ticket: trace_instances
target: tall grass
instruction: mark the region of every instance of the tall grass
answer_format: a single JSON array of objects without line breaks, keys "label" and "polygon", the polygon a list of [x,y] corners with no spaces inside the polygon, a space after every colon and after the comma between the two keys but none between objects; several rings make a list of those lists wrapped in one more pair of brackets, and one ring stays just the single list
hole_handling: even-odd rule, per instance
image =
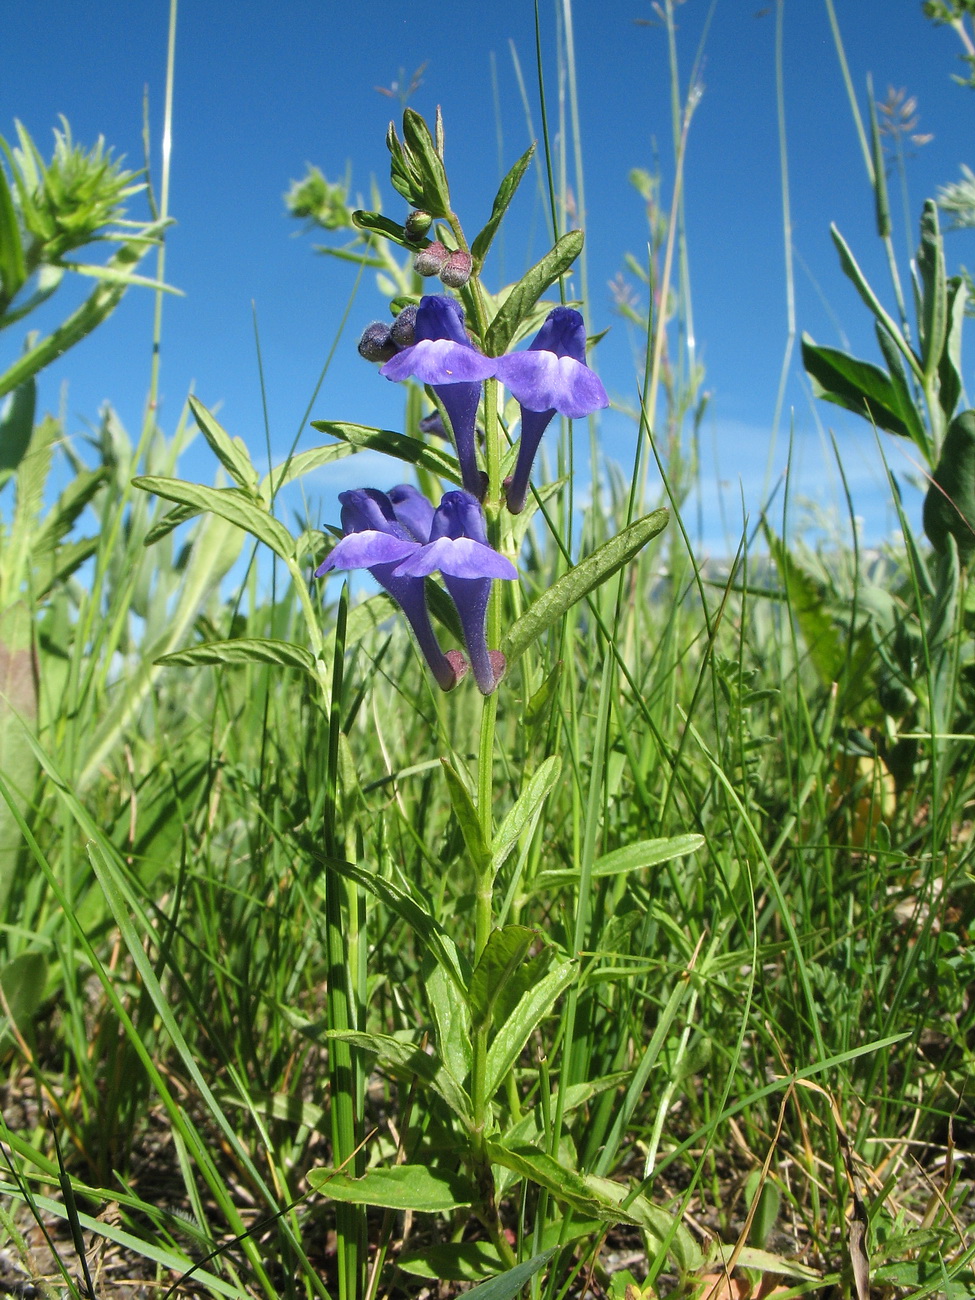
[{"label": "tall grass", "polygon": [[[699,562],[681,514],[697,472],[690,446],[701,401],[679,187],[698,89],[678,87],[674,57],[676,182],[651,231],[639,455],[625,473],[595,457],[592,500],[541,484],[527,521],[496,525],[520,569],[490,616],[502,634],[656,505],[670,508],[670,524],[527,643],[487,702],[466,682],[442,696],[387,599],[311,580],[324,544],[287,485],[354,449],[348,440],[290,458],[261,482],[247,455],[197,403],[168,438],[150,418],[136,445],[106,411],[93,455],[52,509],[43,496],[51,458],[71,454],[55,421],[37,425],[13,477],[3,552],[33,559],[12,572],[36,664],[35,717],[4,677],[5,920],[3,929],[5,1229],[28,1271],[52,1274],[29,1240],[31,1214],[48,1229],[72,1294],[88,1286],[74,1244],[85,1244],[102,1290],[127,1276],[164,1293],[172,1285],[220,1296],[369,1296],[490,1278],[494,1300],[530,1286],[543,1295],[705,1293],[733,1268],[751,1289],[777,1275],[793,1295],[854,1286],[861,1265],[886,1292],[968,1294],[972,1261],[962,1214],[971,1183],[961,1151],[971,1123],[971,745],[968,614],[964,573],[910,533],[868,555],[843,536],[811,546],[768,515],[725,562]],[[546,137],[553,232],[568,227],[564,179],[582,157],[574,78],[567,75],[560,154]],[[214,451],[218,486],[173,485],[193,419]],[[372,234],[343,254],[379,263],[404,297],[419,291],[407,257]],[[573,70],[571,5],[559,6],[561,73]],[[408,394],[403,432],[417,438],[422,395]],[[421,487],[436,488],[439,446],[417,468]],[[574,470],[567,426],[557,452],[560,478]],[[449,609],[436,608],[443,637],[457,635]],[[76,559],[76,520],[91,540]]]}]

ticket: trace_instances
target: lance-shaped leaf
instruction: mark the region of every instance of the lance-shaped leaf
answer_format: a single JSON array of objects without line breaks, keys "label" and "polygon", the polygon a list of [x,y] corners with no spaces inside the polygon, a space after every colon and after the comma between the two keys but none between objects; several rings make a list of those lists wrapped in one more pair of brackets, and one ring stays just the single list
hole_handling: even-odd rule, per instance
[{"label": "lance-shaped leaf", "polygon": [[548,973],[525,989],[515,1006],[493,1036],[487,1055],[486,1070],[486,1095],[492,1096],[516,1062],[534,1030],[551,1010],[560,995],[576,977],[577,968],[575,963],[563,958],[557,958]]},{"label": "lance-shaped leaf", "polygon": [[[19,225],[13,200],[4,169],[0,165],[0,286],[4,307],[12,300],[27,279],[26,263]],[[5,313],[0,309],[0,317]]]},{"label": "lance-shaped leaf", "polygon": [[962,413],[951,422],[944,440],[939,461],[924,501],[923,516],[924,529],[934,548],[941,553],[947,552],[949,534],[956,539],[960,562],[967,565],[975,549],[975,410],[969,410]]},{"label": "lance-shaped leaf", "polygon": [[947,289],[943,242],[939,227],[936,202],[930,199],[925,201],[921,222],[921,239],[917,254],[917,264],[921,282],[920,332],[921,336],[921,355],[925,380],[930,380],[935,373],[941,360],[947,328]]},{"label": "lance-shaped leaf", "polygon": [[409,239],[403,225],[392,220],[377,212],[366,210],[355,210],[352,215],[353,224],[363,230],[379,235],[415,253],[418,241]]},{"label": "lance-shaped leaf", "polygon": [[527,828],[533,830],[545,799],[558,780],[561,770],[561,759],[557,756],[550,756],[541,765],[525,785],[516,802],[509,811],[495,835],[492,846],[492,869],[496,875],[522,834]]},{"label": "lance-shaped leaf", "polygon": [[458,773],[447,760],[443,758],[442,764],[447,783],[452,808],[462,833],[473,867],[478,874],[482,873],[490,861],[490,851],[484,837],[477,811],[467,787]]},{"label": "lance-shaped leaf", "polygon": [[417,439],[393,431],[347,423],[327,421],[312,421],[312,427],[348,444],[357,450],[363,449],[376,450],[409,464],[417,466],[457,484],[461,484],[461,475],[456,459]]},{"label": "lance-shaped leaf", "polygon": [[344,1173],[325,1169],[311,1170],[306,1177],[310,1186],[325,1196],[340,1202],[374,1206],[406,1212],[445,1213],[470,1205],[473,1199],[473,1186],[461,1172],[435,1169],[427,1165],[406,1165],[372,1169],[358,1179]]},{"label": "lance-shaped leaf", "polygon": [[883,323],[918,380],[922,381],[924,377],[921,364],[903,336],[899,327],[883,306],[854,258],[852,253],[839,231],[834,224],[831,228],[831,235],[839,254],[841,267],[856,288],[861,297],[878,321]]},{"label": "lance-shaped leaf", "polygon": [[535,152],[534,142],[515,163],[504,178],[496,195],[489,220],[471,244],[471,253],[478,267],[482,264],[495,235],[515,193]]},{"label": "lance-shaped leaf", "polygon": [[220,489],[172,478],[148,475],[136,477],[133,481],[134,486],[199,511],[208,511],[217,515],[263,542],[284,559],[292,559],[294,552],[294,539],[284,526],[248,494],[239,489]]},{"label": "lance-shaped leaf", "polygon": [[269,664],[274,666],[301,669],[314,676],[314,657],[306,648],[292,643],[272,639],[241,638],[200,644],[161,656],[156,662],[164,666],[237,666],[251,664]]},{"label": "lance-shaped leaf", "polygon": [[898,395],[888,375],[874,364],[850,356],[840,350],[817,345],[804,333],[801,345],[804,366],[812,381],[815,395],[852,411],[878,427],[904,437],[911,437],[911,429],[902,415]]},{"label": "lance-shaped leaf", "polygon": [[636,556],[642,548],[666,526],[669,516],[667,509],[659,509],[629,525],[556,581],[546,592],[533,603],[508,631],[500,646],[509,667],[535,640],[560,619],[566,611],[613,575]]},{"label": "lance-shaped leaf", "polygon": [[568,271],[583,249],[584,235],[581,230],[568,232],[558,240],[554,247],[513,286],[490,326],[484,341],[486,353],[495,356],[504,353],[522,322],[548,287]]},{"label": "lance-shaped leaf", "polygon": [[403,116],[403,128],[404,146],[411,158],[413,166],[422,186],[422,207],[435,217],[447,217],[450,212],[450,202],[449,189],[443,159],[442,119],[438,109],[437,124],[438,141],[436,145],[423,117],[413,109],[405,108]]},{"label": "lance-shaped leaf", "polygon": [[258,486],[259,476],[241,439],[231,437],[216,420],[209,410],[195,396],[190,396],[188,402],[199,427],[214,453],[240,488],[250,492]]},{"label": "lance-shaped leaf", "polygon": [[528,927],[511,925],[492,932],[471,977],[468,999],[471,1012],[472,1028],[476,1031],[492,1021],[495,1007],[504,989],[523,961],[535,937],[535,932]]},{"label": "lance-shaped leaf", "polygon": [[313,849],[308,849],[317,860],[368,891],[410,926],[415,936],[428,950],[443,968],[460,994],[466,998],[470,972],[466,960],[461,957],[453,941],[435,918],[399,886],[379,875],[358,865],[343,860],[324,857]]},{"label": "lance-shaped leaf", "polygon": [[938,370],[939,392],[939,403],[946,421],[950,421],[963,392],[961,361],[962,331],[966,313],[967,287],[963,278],[955,277],[949,283],[948,289],[946,337]]},{"label": "lance-shaped leaf", "polygon": [[[320,1036],[327,1040],[340,1040],[375,1056],[380,1065],[395,1077],[409,1082],[416,1079],[437,1092],[455,1114],[465,1121],[470,1121],[471,1115],[470,1099],[464,1089],[445,1066],[439,1057],[428,1054],[419,1044],[384,1035],[353,1031],[327,1030]],[[305,1029],[315,1037],[313,1025]]]},{"label": "lance-shaped leaf", "polygon": [[[556,1198],[578,1212],[604,1222],[634,1224],[637,1220],[626,1210],[622,1210],[617,1201],[608,1194],[604,1181],[588,1178],[562,1164],[530,1144],[507,1145],[497,1142],[487,1142],[487,1153],[492,1162],[511,1170],[520,1176],[547,1190]],[[621,1200],[627,1189],[618,1184]]]},{"label": "lance-shaped leaf", "polygon": [[[626,845],[599,858],[592,865],[591,874],[594,878],[628,873],[659,865],[695,851],[705,843],[704,838],[696,833],[687,833],[677,836],[645,840]],[[581,866],[569,869],[543,871],[535,878],[533,893],[577,882],[580,878]]]},{"label": "lance-shaped leaf", "polygon": [[908,435],[930,461],[930,441],[920,413],[915,404],[904,366],[901,352],[883,324],[878,321],[875,325],[878,342],[887,364],[893,400],[896,404],[896,411],[903,421]]},{"label": "lance-shaped leaf", "polygon": [[30,378],[10,393],[0,410],[0,486],[4,483],[16,469],[26,452],[32,436],[36,403],[36,385],[34,379]]},{"label": "lance-shaped leaf", "polygon": [[319,446],[292,456],[275,467],[261,479],[259,487],[260,494],[268,499],[275,494],[285,485],[320,467],[353,453],[355,449],[351,443],[339,443]]}]

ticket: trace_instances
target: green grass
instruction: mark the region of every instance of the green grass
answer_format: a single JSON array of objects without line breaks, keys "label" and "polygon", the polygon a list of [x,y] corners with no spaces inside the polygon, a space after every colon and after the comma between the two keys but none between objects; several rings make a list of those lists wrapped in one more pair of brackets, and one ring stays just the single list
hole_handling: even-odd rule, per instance
[{"label": "green grass", "polygon": [[[527,1284],[549,1300],[593,1287],[622,1300],[628,1285],[692,1294],[708,1270],[780,1275],[793,1294],[851,1291],[859,1220],[877,1294],[969,1294],[968,1227],[972,980],[971,596],[953,542],[939,555],[911,534],[868,555],[839,535],[814,546],[766,518],[725,563],[699,562],[680,516],[694,482],[701,372],[679,341],[690,310],[678,191],[652,234],[646,275],[674,316],[648,322],[638,461],[624,471],[593,458],[600,479],[588,507],[565,485],[541,493],[527,532],[495,508],[505,444],[488,410],[493,539],[519,557],[519,583],[495,584],[494,637],[524,633],[500,689],[485,701],[469,681],[442,696],[385,596],[350,603],[341,582],[311,580],[324,540],[277,478],[260,486],[245,451],[198,405],[168,438],[150,422],[136,443],[106,414],[91,468],[72,461],[71,485],[53,505],[44,492],[53,455],[70,455],[55,421],[37,425],[4,500],[0,632],[12,666],[3,670],[2,773],[4,1230],[27,1271],[54,1276],[27,1239],[33,1217],[49,1226],[72,1292],[87,1286],[74,1246],[84,1229],[97,1292],[136,1272],[146,1285],[234,1297],[418,1295],[427,1278],[486,1280],[503,1300]],[[237,488],[172,485],[193,417]],[[617,574],[582,582],[635,519],[660,505],[672,514]],[[352,254],[380,260],[403,294],[421,289],[398,250],[373,236]],[[573,603],[533,629],[531,606],[576,583]],[[292,479],[353,448],[288,461]],[[934,446],[936,387],[916,396]],[[690,121],[694,91],[673,109],[678,147]],[[407,394],[404,431],[416,437],[422,396]],[[565,204],[552,185],[552,229],[565,230]],[[572,469],[567,428],[557,451],[560,477]],[[666,484],[654,501],[655,458]]]}]

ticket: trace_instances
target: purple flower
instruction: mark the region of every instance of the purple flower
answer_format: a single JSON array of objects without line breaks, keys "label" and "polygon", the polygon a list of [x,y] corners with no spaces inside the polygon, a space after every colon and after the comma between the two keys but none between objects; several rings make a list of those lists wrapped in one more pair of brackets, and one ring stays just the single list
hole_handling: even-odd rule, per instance
[{"label": "purple flower", "polygon": [[394,574],[419,580],[437,570],[442,574],[445,585],[457,609],[472,670],[479,689],[485,695],[492,693],[504,673],[505,661],[501,652],[488,650],[486,638],[486,613],[493,578],[516,579],[517,572],[513,564],[489,545],[483,512],[477,498],[465,491],[448,491],[434,514],[427,543],[414,550],[395,567]]},{"label": "purple flower", "polygon": [[[421,540],[413,532],[409,524],[400,520],[389,497],[383,492],[373,489],[357,489],[340,493],[342,526],[345,534],[315,573],[317,578],[334,569],[365,568],[401,607],[409,622],[417,642],[440,687],[445,691],[452,689],[466,672],[466,664],[458,651],[443,653],[432,627],[426,603],[423,578],[394,573],[400,563],[421,549]],[[404,517],[408,520],[410,510],[404,509]]]},{"label": "purple flower", "polygon": [[[598,376],[585,363],[586,338],[584,321],[580,313],[573,308],[557,307],[551,311],[528,349],[498,358],[495,373],[521,405],[521,432],[515,472],[507,486],[506,498],[509,510],[517,514],[524,508],[531,469],[542,435],[556,412],[575,420],[609,405],[609,400]],[[383,367],[383,374],[395,360]]]},{"label": "purple flower", "polygon": [[464,488],[479,498],[484,492],[483,477],[477,467],[475,445],[475,422],[483,380],[495,374],[497,359],[486,357],[474,348],[466,333],[462,308],[455,299],[444,295],[427,295],[422,298],[416,312],[414,342],[384,364],[380,373],[390,380],[402,381],[412,377],[430,386],[446,412],[452,431]]}]

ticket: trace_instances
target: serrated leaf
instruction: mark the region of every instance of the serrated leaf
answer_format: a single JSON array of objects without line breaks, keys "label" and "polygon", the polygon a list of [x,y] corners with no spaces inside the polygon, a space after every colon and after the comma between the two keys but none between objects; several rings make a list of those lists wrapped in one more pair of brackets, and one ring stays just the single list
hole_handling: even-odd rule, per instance
[{"label": "serrated leaf", "polygon": [[497,873],[525,830],[529,828],[533,830],[539,816],[545,799],[558,780],[561,772],[561,759],[554,755],[545,760],[525,785],[516,802],[509,811],[495,834],[492,846],[492,871]]},{"label": "serrated leaf", "polygon": [[225,666],[237,666],[257,663],[304,670],[315,677],[315,659],[305,647],[275,639],[239,638],[195,645],[182,650],[165,654],[154,662],[170,667]]},{"label": "serrated leaf", "polygon": [[373,1169],[358,1179],[326,1169],[309,1170],[307,1180],[311,1187],[330,1199],[347,1203],[367,1205],[396,1210],[429,1213],[445,1213],[470,1205],[473,1199],[473,1187],[461,1173],[436,1170],[426,1165],[405,1165]]},{"label": "serrated leaf", "polygon": [[[610,876],[653,867],[695,851],[705,843],[704,838],[695,832],[677,836],[640,841],[623,847],[601,857],[593,864],[591,873],[593,877]],[[533,892],[538,892],[578,881],[581,868],[543,871],[535,879]]]},{"label": "serrated leaf", "polygon": [[284,559],[293,558],[294,540],[283,525],[242,490],[235,488],[214,488],[177,479],[149,475],[133,478],[133,485],[179,504],[215,514],[258,539]]},{"label": "serrated leaf", "polygon": [[210,411],[194,396],[189,396],[188,403],[199,427],[214,453],[239,487],[250,493],[258,486],[259,476],[242,441],[231,437],[216,420]]},{"label": "serrated leaf", "polygon": [[515,193],[530,163],[535,151],[535,144],[533,143],[515,163],[501,182],[488,221],[472,242],[470,251],[478,267],[482,264],[495,235]]},{"label": "serrated leaf", "polygon": [[560,619],[567,610],[608,579],[637,555],[642,548],[666,526],[669,516],[667,509],[659,509],[629,525],[555,582],[552,587],[534,602],[506,633],[501,646],[509,667],[535,640]]},{"label": "serrated leaf", "polygon": [[461,484],[461,476],[456,459],[419,440],[403,434],[367,426],[331,421],[312,421],[312,427],[349,444],[356,449],[376,450],[409,464],[418,466],[457,484]]},{"label": "serrated leaf", "polygon": [[473,867],[478,874],[483,873],[490,861],[490,851],[485,841],[478,814],[467,788],[460,776],[446,759],[441,759],[452,808],[459,825]]},{"label": "serrated leaf", "polygon": [[472,975],[468,993],[472,1027],[475,1032],[492,1021],[495,1007],[504,988],[524,959],[535,937],[535,931],[525,926],[510,925],[492,931]]},{"label": "serrated leaf", "polygon": [[568,271],[583,249],[584,235],[581,230],[569,231],[559,239],[554,247],[518,281],[509,293],[490,326],[485,339],[485,351],[492,356],[500,355],[507,349],[521,322],[548,287]]},{"label": "serrated leaf", "polygon": [[493,1036],[487,1053],[486,1074],[486,1095],[491,1098],[516,1062],[534,1030],[551,1010],[558,998],[576,977],[576,963],[560,958],[545,976],[525,991],[513,1010]]},{"label": "serrated leaf", "polygon": [[803,362],[813,384],[814,395],[856,413],[878,427],[904,437],[911,437],[911,430],[900,414],[900,403],[891,380],[885,372],[873,364],[851,356],[841,350],[817,345],[804,333],[801,343]]}]

